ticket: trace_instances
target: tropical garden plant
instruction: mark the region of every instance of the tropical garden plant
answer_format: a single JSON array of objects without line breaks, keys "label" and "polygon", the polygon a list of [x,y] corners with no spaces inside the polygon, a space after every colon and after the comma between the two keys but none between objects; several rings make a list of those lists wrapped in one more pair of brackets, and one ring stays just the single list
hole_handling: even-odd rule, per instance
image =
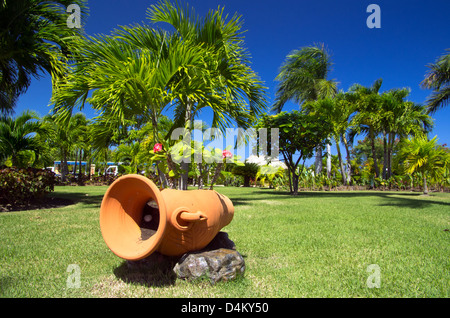
[{"label": "tropical garden plant", "polygon": [[36,135],[44,133],[44,128],[42,126],[36,113],[30,111],[26,111],[14,118],[10,116],[4,116],[0,117],[0,163],[5,162],[8,158],[12,164],[10,165],[22,168],[33,165],[27,160],[30,150],[34,156],[33,161],[35,161],[41,152],[42,145]]},{"label": "tropical garden plant", "polygon": [[294,196],[298,194],[299,175],[303,172],[298,170],[299,164],[303,167],[305,160],[311,158],[317,146],[324,146],[332,129],[331,125],[321,113],[308,113],[297,111],[283,112],[276,115],[263,115],[255,128],[264,127],[268,129],[279,128],[279,150],[283,156],[284,162],[289,170],[289,178],[292,182],[291,192]]},{"label": "tropical garden plant", "polygon": [[[331,56],[324,44],[314,44],[316,45],[301,48],[293,51],[286,57],[275,80],[279,82],[277,88],[275,100],[272,109],[278,112],[281,112],[286,102],[290,100],[300,105],[308,101],[314,101],[325,98],[333,98],[337,92],[337,81],[328,79],[332,67]],[[321,172],[322,154],[322,146],[319,144],[316,153],[316,172]]]},{"label": "tropical garden plant", "polygon": [[436,62],[429,65],[429,70],[421,84],[423,88],[432,89],[432,92],[427,101],[427,105],[429,113],[435,113],[439,109],[447,106],[449,102],[450,94],[450,49],[447,49],[445,54],[444,54],[436,60]]},{"label": "tropical garden plant", "polygon": [[0,6],[0,113],[9,114],[13,113],[17,98],[27,90],[33,78],[38,78],[44,73],[50,74],[54,81],[63,76],[68,63],[72,60],[77,40],[82,34],[83,28],[68,28],[67,23],[67,8],[71,3],[80,6],[81,19],[85,18],[87,14],[86,0],[62,0],[50,1],[28,0],[2,0]]},{"label": "tropical garden plant", "polygon": [[420,173],[423,179],[423,193],[428,195],[428,189],[427,178],[436,178],[436,176],[444,173],[450,164],[450,153],[446,151],[443,147],[437,144],[437,136],[429,140],[426,135],[421,135],[404,141],[404,145],[401,152],[401,156],[403,156],[405,160],[404,162],[407,174]]},{"label": "tropical garden plant", "polygon": [[[265,93],[261,82],[248,65],[248,54],[243,48],[240,17],[236,16],[227,22],[222,9],[212,11],[202,20],[189,12],[193,9],[173,5],[166,0],[150,7],[148,11],[149,20],[154,23],[167,22],[175,28],[175,32],[169,32],[147,25],[138,25],[120,28],[111,34],[88,38],[80,43],[77,53],[77,61],[71,68],[71,72],[62,80],[57,83],[53,101],[56,110],[67,119],[75,107],[82,107],[86,101],[99,111],[101,116],[116,119],[122,126],[126,119],[146,119],[152,122],[154,142],[162,142],[158,136],[158,121],[163,112],[172,107],[174,124],[171,130],[182,127],[192,128],[193,119],[202,109],[209,107],[214,111],[212,126],[224,128],[234,121],[239,127],[248,127],[265,108]],[[180,188],[187,189],[186,179],[189,165],[181,163],[181,171]],[[91,91],[92,97],[86,98]]]}]

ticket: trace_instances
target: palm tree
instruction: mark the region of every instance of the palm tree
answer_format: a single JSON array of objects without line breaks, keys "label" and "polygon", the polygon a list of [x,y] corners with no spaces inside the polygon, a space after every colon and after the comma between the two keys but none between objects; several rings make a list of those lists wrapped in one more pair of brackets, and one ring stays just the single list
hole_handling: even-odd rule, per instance
[{"label": "palm tree", "polygon": [[[301,105],[307,101],[312,101],[328,97],[334,97],[337,92],[337,82],[333,80],[327,80],[330,72],[332,64],[330,55],[323,44],[317,44],[315,45],[301,48],[290,53],[282,65],[276,79],[279,83],[277,87],[276,98],[272,110],[280,112],[287,101],[291,100]],[[322,150],[319,146],[316,152],[316,173],[321,172],[322,160]]]},{"label": "palm tree", "polygon": [[42,147],[35,134],[42,132],[42,125],[38,120],[39,118],[36,113],[30,111],[26,111],[14,119],[10,117],[0,117],[0,162],[10,158],[13,166],[22,167],[21,155],[26,151],[33,151],[37,157]]},{"label": "palm tree", "polygon": [[82,29],[72,28],[67,27],[67,6],[71,4],[79,4],[83,18],[86,13],[85,0],[61,0],[51,1],[29,0],[2,0],[0,6],[0,113],[7,114],[13,112],[18,96],[26,91],[30,84],[32,77],[38,78],[44,72],[51,74],[54,79],[62,74],[66,64],[71,58],[71,53],[75,44],[74,38],[82,33]]},{"label": "palm tree", "polygon": [[316,100],[327,97],[333,97],[337,92],[337,82],[327,79],[332,67],[330,55],[322,43],[317,45],[301,48],[290,53],[281,67],[276,80],[280,82],[277,87],[276,100],[273,106],[272,110],[280,112],[287,101],[292,100],[300,105],[306,101]]},{"label": "palm tree", "polygon": [[56,115],[46,115],[43,119],[43,125],[46,130],[47,142],[59,150],[59,155],[61,158],[61,173],[62,181],[66,181],[66,177],[69,172],[67,162],[72,152],[79,142],[79,138],[83,133],[85,129],[79,122],[85,117],[83,113],[78,113],[73,116],[71,116],[68,122],[64,122],[58,119]]},{"label": "palm tree", "polygon": [[[259,81],[245,62],[245,56],[239,46],[241,42],[234,43],[240,24],[234,20],[226,24],[222,16],[223,11],[211,12],[200,25],[186,16],[184,9],[172,6],[168,1],[149,9],[149,18],[156,22],[171,21],[176,28],[176,20],[181,18],[190,30],[195,31],[197,35],[192,37],[180,28],[172,33],[144,26],[122,27],[109,36],[90,37],[80,45],[79,60],[65,79],[59,82],[52,100],[57,111],[68,118],[73,109],[78,106],[82,108],[87,101],[105,117],[118,119],[123,123],[128,119],[144,118],[152,122],[154,140],[158,141],[158,121],[163,111],[173,105],[173,110],[175,127],[183,127],[180,122],[191,122],[203,107],[212,107],[214,115],[213,123],[223,128],[234,121],[240,126],[249,127],[257,114],[261,113],[264,106],[264,91]],[[88,92],[92,92],[92,97],[88,99]],[[247,108],[244,96],[249,102]],[[204,38],[212,42],[200,41]]]},{"label": "palm tree", "polygon": [[117,148],[114,153],[114,157],[116,162],[121,162],[125,161],[128,162],[130,169],[130,173],[137,173],[140,163],[140,156],[142,151],[140,142],[135,141],[127,144],[120,144]]},{"label": "palm tree", "polygon": [[353,130],[352,135],[358,134],[362,133],[368,135],[371,142],[372,154],[374,163],[375,177],[379,177],[380,172],[379,171],[378,162],[375,149],[375,139],[380,131],[381,103],[379,91],[382,84],[382,79],[378,79],[373,83],[371,87],[365,87],[359,84],[354,84],[349,90],[349,98],[355,102],[358,111],[352,119]]},{"label": "palm tree", "polygon": [[393,149],[396,138],[407,138],[412,135],[418,135],[429,132],[433,124],[431,118],[427,113],[426,107],[409,101],[404,100],[409,94],[409,89],[394,89],[384,93],[381,96],[382,115],[380,119],[381,128],[383,133],[384,155],[384,160],[383,179],[389,179],[392,174],[392,157]]},{"label": "palm tree", "polygon": [[[347,136],[350,125],[350,119],[356,109],[353,103],[348,102],[348,94],[341,92],[336,95],[336,98],[326,98],[304,103],[304,109],[311,112],[316,112],[322,114],[332,126],[332,137],[335,142],[338,155],[340,169],[344,185],[347,185],[351,179],[351,172],[347,170],[350,166],[350,157],[349,140]],[[342,158],[342,153],[340,147],[341,142],[345,147],[347,155],[346,165],[347,169],[344,167],[344,162]]]},{"label": "palm tree", "polygon": [[[148,11],[148,17],[152,22],[157,23],[165,22],[173,26],[177,35],[190,47],[199,49],[203,52],[202,65],[198,68],[193,70],[197,73],[195,77],[180,73],[176,80],[178,96],[175,100],[174,127],[186,127],[192,129],[194,118],[205,108],[211,108],[213,112],[213,118],[212,127],[218,127],[224,129],[232,122],[245,129],[251,126],[257,116],[265,110],[265,95],[262,83],[249,65],[249,53],[243,48],[242,25],[241,17],[235,14],[229,21],[224,14],[224,7],[209,12],[203,19],[199,19],[192,8],[173,5],[168,1],[162,1],[158,4],[151,6]],[[189,165],[186,161],[181,164],[183,171],[180,184],[181,189],[187,189],[187,180]],[[204,94],[191,94],[196,90]]]},{"label": "palm tree", "polygon": [[405,141],[405,143],[401,151],[401,156],[405,159],[404,163],[406,168],[407,173],[412,174],[415,172],[421,172],[423,179],[423,193],[428,195],[427,176],[435,177],[437,175],[442,173],[450,163],[450,157],[449,153],[445,151],[444,147],[437,144],[437,136],[430,140],[429,141],[426,135],[421,135]]},{"label": "palm tree", "polygon": [[422,87],[428,89],[432,89],[433,91],[427,101],[428,111],[432,113],[436,112],[440,108],[447,106],[449,101],[450,93],[450,49],[446,49],[447,53],[438,58],[435,63],[428,66],[430,70],[426,75],[425,79],[421,83]]},{"label": "palm tree", "polygon": [[85,150],[89,147],[89,143],[88,128],[89,121],[83,113],[76,113],[71,119],[71,126],[75,128],[74,132],[77,134],[74,137],[74,141],[72,146],[75,157],[75,165],[73,171],[73,175],[76,175],[77,164],[77,160],[79,161],[78,170],[79,181],[81,181],[82,165],[81,163],[83,158],[86,154]]}]

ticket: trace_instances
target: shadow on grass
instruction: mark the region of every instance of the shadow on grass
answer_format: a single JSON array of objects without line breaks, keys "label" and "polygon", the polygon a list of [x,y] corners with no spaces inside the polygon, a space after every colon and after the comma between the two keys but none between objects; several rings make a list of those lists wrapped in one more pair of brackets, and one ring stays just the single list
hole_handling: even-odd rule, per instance
[{"label": "shadow on grass", "polygon": [[125,261],[118,267],[114,271],[115,276],[125,282],[148,287],[161,287],[174,285],[177,277],[173,269],[179,258],[167,257],[157,253],[154,253],[147,258],[139,261]]},{"label": "shadow on grass", "polygon": [[126,261],[117,268],[114,271],[115,276],[119,279],[127,283],[149,287],[160,287],[171,286],[175,284],[176,278],[176,274],[172,270],[172,268],[148,268],[134,269],[130,269]]},{"label": "shadow on grass", "polygon": [[[254,192],[254,194],[263,198],[267,198],[267,196],[277,196],[277,199],[290,199],[315,198],[319,199],[330,198],[334,198],[338,199],[345,198],[351,199],[354,198],[362,198],[377,197],[383,200],[377,205],[382,206],[394,206],[417,209],[428,207],[433,204],[446,206],[450,206],[450,202],[446,202],[437,200],[433,200],[433,194],[429,195],[424,195],[418,192],[411,192],[389,191],[384,192],[374,191],[299,191],[298,195],[294,196],[287,192],[277,192],[271,189],[259,189]],[[246,204],[246,201],[251,201],[261,199],[257,197],[255,198],[244,200],[246,199],[238,199],[239,204]],[[234,204],[235,199],[233,199]]]},{"label": "shadow on grass", "polygon": [[80,204],[84,205],[88,205],[93,208],[100,208],[102,200],[104,195],[103,194],[99,195],[94,195],[87,193],[77,192],[71,193],[53,192],[49,194],[49,197],[72,200],[72,204],[82,203]]}]

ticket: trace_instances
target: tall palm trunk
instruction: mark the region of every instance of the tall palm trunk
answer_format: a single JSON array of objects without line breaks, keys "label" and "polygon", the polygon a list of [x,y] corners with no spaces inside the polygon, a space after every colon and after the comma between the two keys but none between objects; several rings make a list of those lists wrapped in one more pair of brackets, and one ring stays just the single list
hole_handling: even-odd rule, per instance
[{"label": "tall palm trunk", "polygon": [[387,175],[388,175],[387,170],[388,172],[388,161],[389,163],[388,156],[388,148],[387,133],[385,132],[383,132],[383,165],[382,178],[385,180],[389,178]]},{"label": "tall palm trunk", "polygon": [[426,196],[428,193],[428,189],[426,175],[427,174],[423,173],[423,192]]},{"label": "tall palm trunk", "polygon": [[340,142],[336,141],[336,146],[338,154],[339,164],[340,169],[342,177],[343,183],[345,185],[347,185],[347,178],[345,172],[344,165],[343,167],[343,162],[340,149],[339,143]]},{"label": "tall palm trunk", "polygon": [[320,172],[321,174],[323,168],[322,163],[322,154],[323,150],[321,146],[317,146],[316,150],[315,165],[315,176],[320,175]]},{"label": "tall palm trunk", "polygon": [[378,166],[376,153],[375,146],[375,136],[374,132],[372,128],[370,128],[369,136],[371,143],[372,156],[373,158],[374,163],[375,177],[378,178],[380,174],[379,172],[379,168]]},{"label": "tall palm trunk", "polygon": [[[183,158],[182,163],[181,161],[180,167],[183,171],[180,177],[179,188],[181,190],[187,190],[188,186],[189,163],[190,162],[185,159],[187,158]],[[193,102],[188,99],[186,106],[185,121],[188,125],[189,134],[192,128],[192,122],[193,118],[192,114],[193,110]]]},{"label": "tall palm trunk", "polygon": [[331,147],[330,143],[327,143],[326,148],[327,146],[327,177],[330,178],[331,178]]},{"label": "tall palm trunk", "polygon": [[350,152],[348,142],[346,137],[342,135],[342,139],[346,150],[347,159],[346,157],[346,163],[347,168],[346,170],[347,184],[348,186],[351,182],[351,173]]},{"label": "tall palm trunk", "polygon": [[392,157],[393,149],[395,137],[396,136],[392,133],[390,133],[387,145],[387,178],[389,179],[392,175]]},{"label": "tall palm trunk", "polygon": [[62,152],[61,169],[61,177],[63,182],[66,181],[66,176],[68,173],[67,155],[67,153],[66,149],[63,149]]}]

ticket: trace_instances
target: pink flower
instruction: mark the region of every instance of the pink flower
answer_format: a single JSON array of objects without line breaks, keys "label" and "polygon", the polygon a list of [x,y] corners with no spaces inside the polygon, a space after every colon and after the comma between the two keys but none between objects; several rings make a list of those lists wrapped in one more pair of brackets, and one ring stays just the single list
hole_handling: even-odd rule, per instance
[{"label": "pink flower", "polygon": [[223,159],[228,158],[232,158],[232,156],[233,156],[231,152],[227,150],[223,150],[222,154],[223,158]]},{"label": "pink flower", "polygon": [[158,152],[162,150],[162,144],[158,143],[157,142],[154,146],[153,150],[154,152]]}]

